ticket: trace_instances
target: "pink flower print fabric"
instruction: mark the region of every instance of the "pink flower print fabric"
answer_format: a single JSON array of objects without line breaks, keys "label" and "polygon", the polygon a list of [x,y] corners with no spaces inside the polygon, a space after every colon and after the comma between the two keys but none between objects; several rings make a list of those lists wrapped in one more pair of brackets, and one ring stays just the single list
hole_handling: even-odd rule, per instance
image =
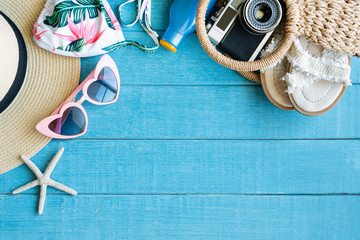
[{"label": "pink flower print fabric", "polygon": [[47,0],[43,10],[34,26],[33,33],[33,38],[36,44],[41,47],[57,54],[75,57],[87,57],[104,54],[108,52],[107,47],[114,45],[125,41],[120,25],[106,0]]},{"label": "pink flower print fabric", "polygon": [[32,33],[34,37],[38,40],[47,32],[47,30],[41,31],[43,32],[38,33],[37,29],[39,26],[38,21],[36,21],[36,22],[33,29]]},{"label": "pink flower print fabric", "polygon": [[[68,17],[68,26],[72,34],[71,36],[66,36],[55,32],[54,35],[58,36],[64,40],[67,41],[71,42],[75,42],[77,40],[83,39],[84,43],[85,41],[85,46],[92,43],[96,43],[96,42],[102,35],[106,29],[101,30],[97,28],[97,23],[92,23],[94,24],[90,26],[91,22],[87,19],[85,20],[85,24],[82,19],[79,27],[73,22],[69,16]],[[102,20],[101,18],[100,27],[102,24]]]}]

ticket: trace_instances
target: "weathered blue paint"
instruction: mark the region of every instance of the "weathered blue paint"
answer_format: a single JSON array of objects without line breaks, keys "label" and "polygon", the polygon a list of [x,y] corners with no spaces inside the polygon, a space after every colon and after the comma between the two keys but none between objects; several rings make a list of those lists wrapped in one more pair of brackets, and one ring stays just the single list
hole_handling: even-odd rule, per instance
[{"label": "weathered blue paint", "polygon": [[[227,239],[325,239],[360,239],[360,107],[360,59],[353,58],[352,78],[354,85],[348,88],[341,102],[328,113],[318,117],[306,117],[294,112],[281,111],[269,103],[258,84],[251,83],[234,72],[217,64],[206,55],[193,34],[182,42],[181,49],[175,54],[163,49],[154,54],[145,54],[131,47],[111,53],[119,68],[122,86],[119,101],[115,104],[107,106],[84,104],[89,116],[88,133],[81,138],[68,141],[54,140],[32,159],[43,171],[53,155],[63,145],[66,151],[52,174],[53,178],[78,191],[80,195],[71,197],[49,187],[43,215],[37,216],[38,189],[33,189],[14,197],[10,194],[12,190],[35,178],[30,170],[24,165],[0,176],[0,239]],[[153,26],[162,35],[168,23],[168,13],[172,0],[162,1],[153,2]],[[150,43],[148,36],[137,26],[130,30],[124,29],[126,38]],[[96,64],[98,57],[82,59],[82,79],[86,76]],[[115,10],[120,2],[111,0],[110,3]],[[126,18],[134,16],[134,12],[127,14]]]}]

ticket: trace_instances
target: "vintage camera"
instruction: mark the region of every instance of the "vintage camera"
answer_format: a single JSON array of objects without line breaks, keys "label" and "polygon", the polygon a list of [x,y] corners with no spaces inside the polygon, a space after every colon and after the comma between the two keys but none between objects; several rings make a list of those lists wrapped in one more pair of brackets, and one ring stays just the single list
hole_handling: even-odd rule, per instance
[{"label": "vintage camera", "polygon": [[276,27],[278,26],[282,18],[282,6],[278,0],[228,0],[224,2],[224,0],[220,0],[214,10],[209,22],[207,24],[208,36],[217,46],[221,50],[236,60],[247,61],[254,61],[257,57],[271,36]]}]

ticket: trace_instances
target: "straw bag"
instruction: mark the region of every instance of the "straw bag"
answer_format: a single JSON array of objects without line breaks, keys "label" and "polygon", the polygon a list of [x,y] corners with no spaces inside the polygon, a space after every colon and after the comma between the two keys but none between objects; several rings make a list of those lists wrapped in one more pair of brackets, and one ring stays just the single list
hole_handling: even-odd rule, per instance
[{"label": "straw bag", "polygon": [[209,0],[200,0],[196,15],[196,29],[201,44],[205,51],[218,63],[226,67],[237,71],[245,77],[252,81],[259,82],[259,75],[254,72],[272,65],[284,57],[292,45],[295,37],[303,35],[309,40],[321,45],[325,48],[331,50],[335,50],[360,57],[360,0],[283,0],[286,5],[286,15],[285,36],[283,41],[275,51],[270,55],[263,59],[251,62],[237,61],[220,53],[210,41],[207,35],[205,25],[205,15]]}]

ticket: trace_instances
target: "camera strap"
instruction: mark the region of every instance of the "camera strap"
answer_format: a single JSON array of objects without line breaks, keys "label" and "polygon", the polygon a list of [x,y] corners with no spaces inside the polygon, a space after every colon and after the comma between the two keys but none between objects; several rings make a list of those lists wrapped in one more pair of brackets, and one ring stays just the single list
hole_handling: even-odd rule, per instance
[{"label": "camera strap", "polygon": [[[138,42],[130,40],[125,40],[124,42],[124,46],[127,45],[132,45],[137,47],[141,50],[145,52],[150,53],[155,52],[159,47],[159,35],[152,29],[151,22],[151,0],[129,0],[119,6],[119,14],[120,16],[119,20],[122,25],[126,27],[130,27],[134,25],[139,21],[142,28],[152,39],[156,46],[152,47],[148,47]],[[135,19],[132,23],[126,24],[122,19],[122,9],[125,5],[137,1],[137,15]]]}]

